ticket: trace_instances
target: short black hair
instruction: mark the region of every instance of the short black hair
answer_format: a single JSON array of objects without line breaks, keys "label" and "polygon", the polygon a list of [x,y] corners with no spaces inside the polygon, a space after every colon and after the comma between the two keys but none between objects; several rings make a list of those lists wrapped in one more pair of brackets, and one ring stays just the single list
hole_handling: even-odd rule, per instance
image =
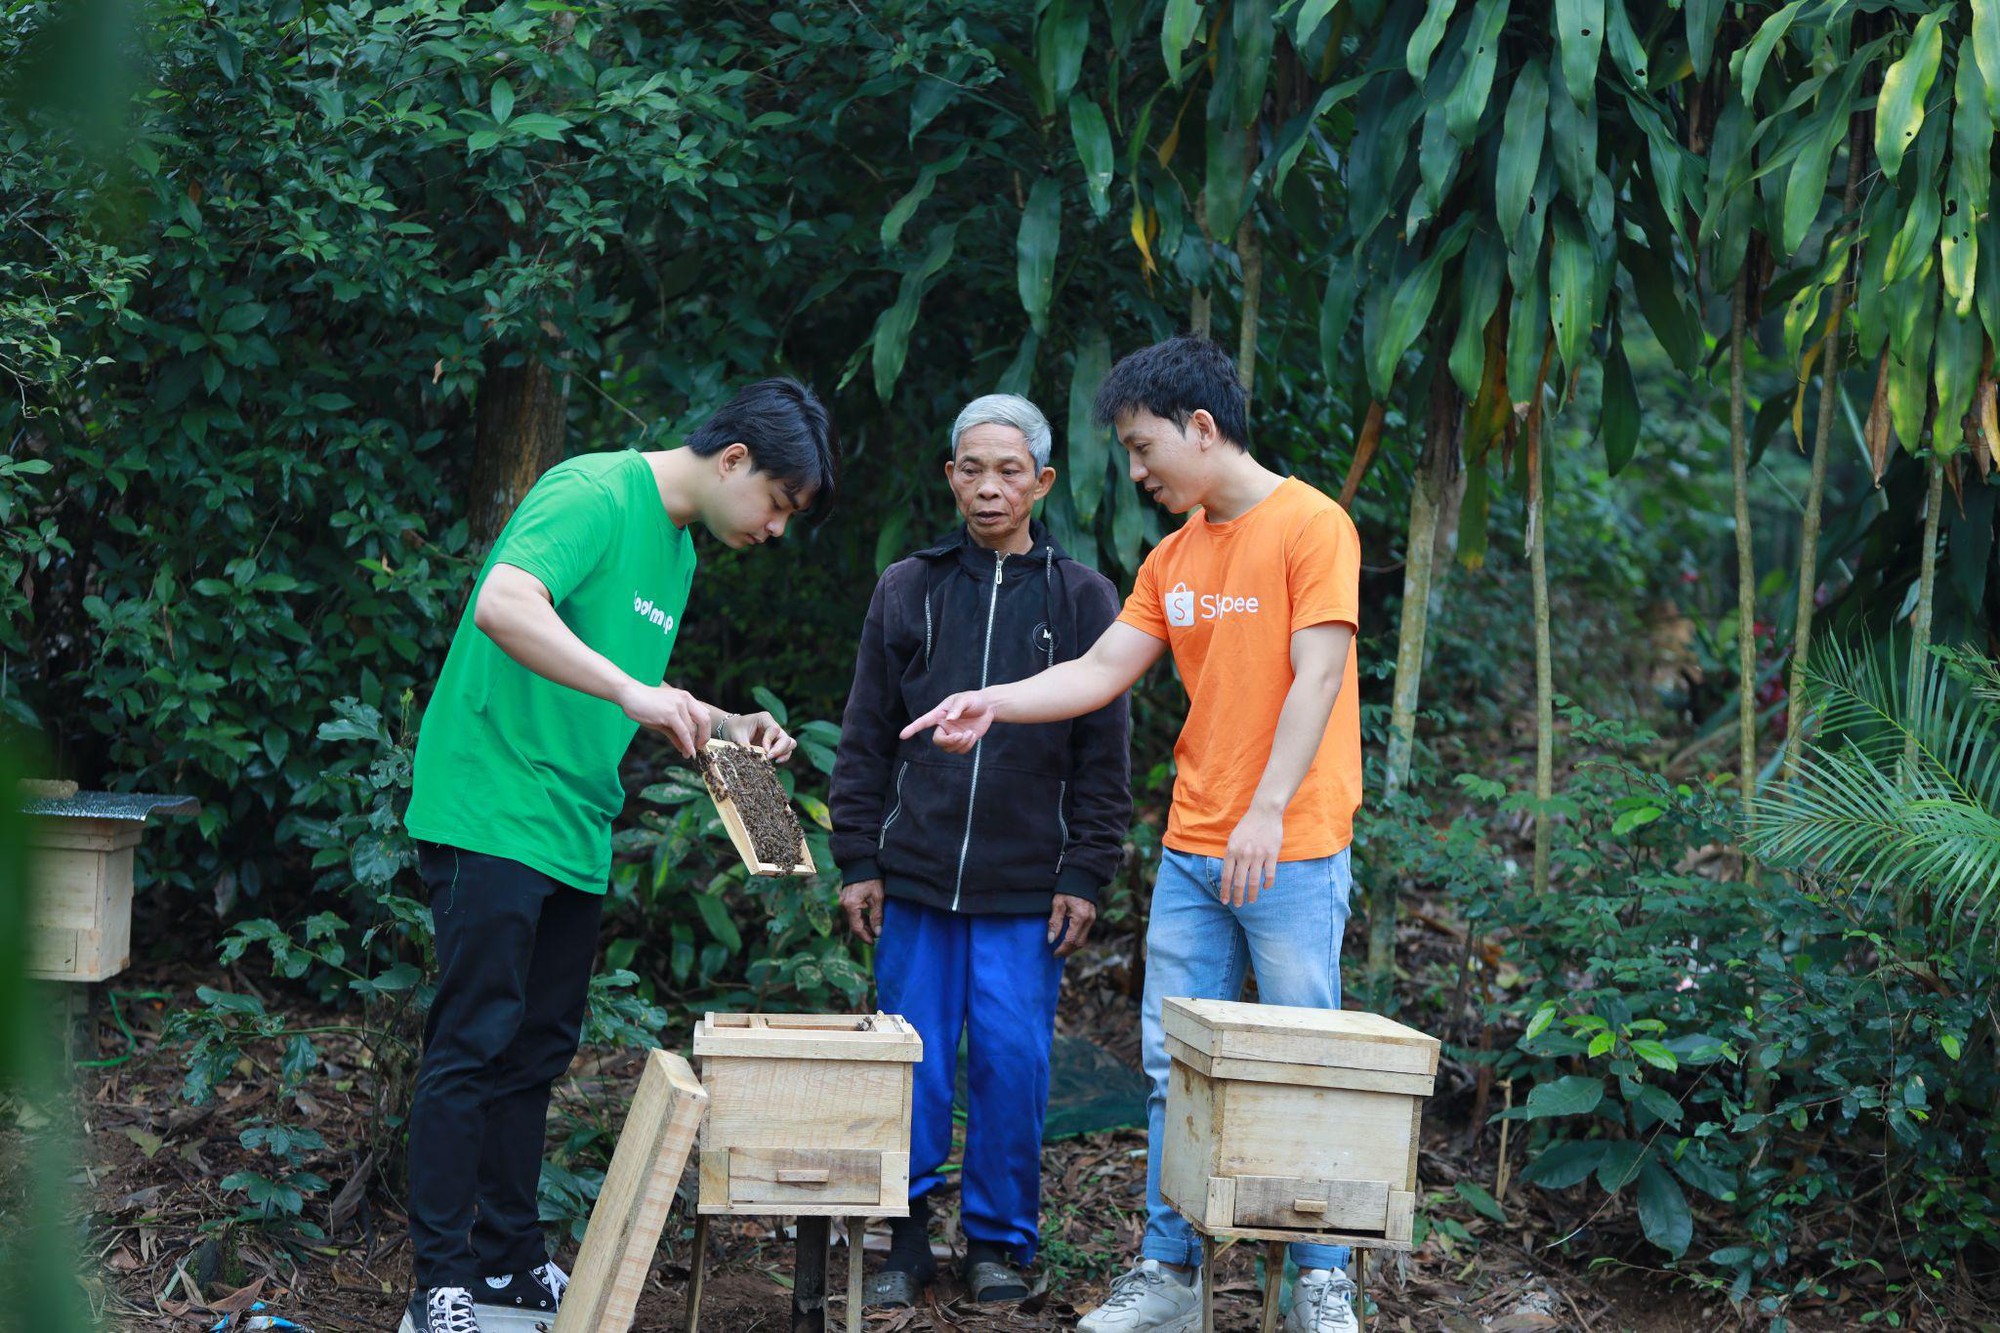
[{"label": "short black hair", "polygon": [[835,433],[830,414],[811,389],[791,377],[773,377],[747,385],[686,439],[686,446],[697,456],[710,457],[735,442],[745,444],[754,469],[775,477],[791,491],[811,494],[811,508],[822,508],[832,500],[836,486]]},{"label": "short black hair", "polygon": [[1098,425],[1111,425],[1122,412],[1141,410],[1172,421],[1184,429],[1194,410],[1207,410],[1222,435],[1248,452],[1251,443],[1246,395],[1230,354],[1214,340],[1190,331],[1120,358],[1101,384],[1092,411]]}]

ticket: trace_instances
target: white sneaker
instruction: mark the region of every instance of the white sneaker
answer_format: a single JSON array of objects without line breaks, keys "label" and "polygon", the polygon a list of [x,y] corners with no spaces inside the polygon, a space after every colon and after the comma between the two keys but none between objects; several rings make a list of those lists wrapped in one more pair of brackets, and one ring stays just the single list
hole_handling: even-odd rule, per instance
[{"label": "white sneaker", "polygon": [[1078,1333],[1191,1333],[1200,1326],[1200,1274],[1185,1284],[1157,1260],[1145,1259],[1115,1280],[1107,1300],[1078,1323]]},{"label": "white sneaker", "polygon": [[1358,1326],[1352,1303],[1357,1295],[1355,1284],[1343,1273],[1322,1268],[1302,1271],[1294,1284],[1292,1305],[1285,1324],[1285,1333],[1358,1333]]}]

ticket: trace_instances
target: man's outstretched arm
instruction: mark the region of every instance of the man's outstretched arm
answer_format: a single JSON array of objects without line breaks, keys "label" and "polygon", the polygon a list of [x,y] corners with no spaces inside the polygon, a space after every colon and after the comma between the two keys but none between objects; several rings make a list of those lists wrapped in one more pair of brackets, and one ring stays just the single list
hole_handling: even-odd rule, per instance
[{"label": "man's outstretched arm", "polygon": [[928,728],[936,727],[935,743],[946,750],[961,753],[969,751],[995,722],[1036,723],[1065,720],[1096,711],[1126,692],[1165,652],[1166,642],[1120,621],[1112,623],[1084,656],[1013,683],[949,695],[928,713],[905,726],[900,735],[905,740]]}]

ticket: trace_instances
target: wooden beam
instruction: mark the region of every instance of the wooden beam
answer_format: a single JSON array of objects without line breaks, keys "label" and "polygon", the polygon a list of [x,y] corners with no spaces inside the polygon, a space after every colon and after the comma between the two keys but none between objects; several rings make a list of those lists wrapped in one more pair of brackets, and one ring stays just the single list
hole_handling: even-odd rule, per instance
[{"label": "wooden beam", "polygon": [[573,1277],[555,1325],[555,1333],[621,1333],[629,1328],[709,1096],[685,1060],[676,1054],[656,1049],[650,1054],[586,1232]]}]

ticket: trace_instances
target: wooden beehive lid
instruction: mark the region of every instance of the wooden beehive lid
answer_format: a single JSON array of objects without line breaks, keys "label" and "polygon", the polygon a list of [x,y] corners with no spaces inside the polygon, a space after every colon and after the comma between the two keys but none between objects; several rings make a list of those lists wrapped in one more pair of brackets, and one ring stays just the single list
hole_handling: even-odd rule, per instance
[{"label": "wooden beehive lid", "polygon": [[898,1015],[724,1014],[708,1012],[695,1029],[693,1050],[697,1056],[915,1062],[922,1058],[922,1040],[911,1024]]},{"label": "wooden beehive lid", "polygon": [[1434,1076],[1439,1056],[1439,1039],[1376,1014],[1350,1010],[1331,1010],[1222,1001],[1169,998],[1163,1003],[1166,1034],[1212,1060],[1263,1062],[1314,1067],[1332,1067]]}]

